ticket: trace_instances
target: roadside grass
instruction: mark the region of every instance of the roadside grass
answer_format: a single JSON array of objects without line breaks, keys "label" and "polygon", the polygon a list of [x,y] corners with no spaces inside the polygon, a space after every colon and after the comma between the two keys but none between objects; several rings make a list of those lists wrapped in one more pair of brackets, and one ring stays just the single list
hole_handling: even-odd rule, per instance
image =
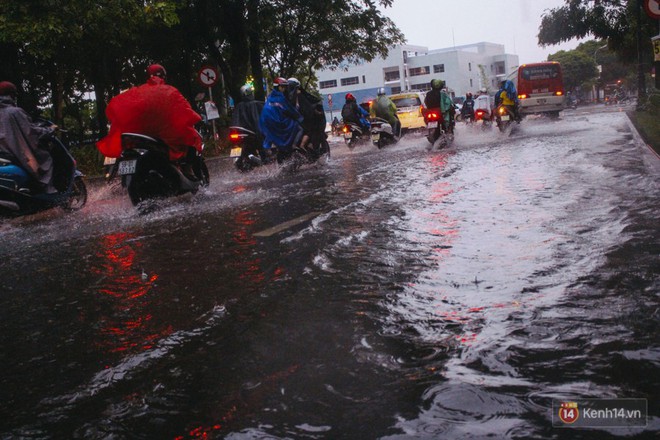
[{"label": "roadside grass", "polygon": [[656,153],[660,155],[660,113],[657,108],[643,111],[632,111],[627,113],[633,124],[637,129],[640,135],[644,140]]}]

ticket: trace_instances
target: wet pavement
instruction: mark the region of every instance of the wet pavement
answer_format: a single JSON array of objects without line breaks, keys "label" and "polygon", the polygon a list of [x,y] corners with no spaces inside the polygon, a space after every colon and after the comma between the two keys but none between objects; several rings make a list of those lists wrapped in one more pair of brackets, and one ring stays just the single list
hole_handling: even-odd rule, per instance
[{"label": "wet pavement", "polygon": [[[331,160],[289,176],[271,168],[240,175],[224,159],[211,162],[212,184],[204,193],[165,201],[158,211],[140,216],[119,188],[95,187],[87,208],[71,215],[54,212],[0,223],[0,260],[2,269],[0,379],[0,438],[182,439],[195,438],[439,439],[444,438],[654,438],[660,426],[658,402],[660,256],[658,162],[633,137],[624,112],[569,111],[558,121],[528,118],[509,136],[460,125],[454,146],[428,153],[424,136],[412,134],[382,151],[365,144],[351,151],[336,139]],[[646,428],[553,429],[552,401],[586,398],[647,398],[650,414]]]}]

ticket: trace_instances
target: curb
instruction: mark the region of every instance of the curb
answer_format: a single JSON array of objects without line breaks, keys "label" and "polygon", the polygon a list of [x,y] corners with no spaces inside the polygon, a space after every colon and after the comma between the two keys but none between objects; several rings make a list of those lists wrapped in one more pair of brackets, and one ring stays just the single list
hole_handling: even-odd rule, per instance
[{"label": "curb", "polygon": [[649,144],[645,142],[632,122],[628,114],[626,112],[626,120],[629,127],[632,133],[634,139],[637,145],[643,146],[642,150],[646,152],[644,155],[644,159],[646,163],[655,168],[660,170],[660,156]]}]

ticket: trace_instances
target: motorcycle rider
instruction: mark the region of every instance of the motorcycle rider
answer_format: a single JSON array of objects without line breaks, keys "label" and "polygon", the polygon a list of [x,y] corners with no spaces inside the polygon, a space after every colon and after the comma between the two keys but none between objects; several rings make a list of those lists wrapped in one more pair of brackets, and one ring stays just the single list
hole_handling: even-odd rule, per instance
[{"label": "motorcycle rider", "polygon": [[385,87],[380,87],[377,92],[377,99],[372,104],[369,112],[371,117],[377,117],[386,120],[392,127],[394,136],[398,138],[401,134],[401,124],[397,115],[397,109],[395,104],[386,95]]},{"label": "motorcycle rider", "polygon": [[97,147],[105,157],[119,157],[122,151],[121,144],[121,134],[126,132],[139,133],[161,140],[169,146],[169,157],[171,162],[178,162],[187,155],[192,156],[196,153],[193,148],[201,153],[202,145],[201,138],[193,126],[203,118],[193,110],[189,103],[175,87],[166,84],[166,72],[163,66],[156,64],[151,64],[146,70],[148,78],[145,84],[134,87],[112,98],[106,110],[106,115],[111,124],[108,135],[96,143]]},{"label": "motorcycle rider", "polygon": [[281,162],[291,153],[294,146],[298,146],[303,135],[303,130],[302,126],[303,118],[296,108],[289,101],[285,95],[288,83],[285,78],[279,77],[274,80],[273,89],[267,99],[260,116],[259,123],[259,127],[264,137],[263,148],[268,151],[275,145],[278,150],[278,162]]},{"label": "motorcycle rider", "polygon": [[300,143],[300,148],[311,151],[327,139],[327,135],[325,134],[326,120],[325,112],[323,108],[322,100],[316,97],[302,88],[299,80],[291,76],[287,81],[287,94],[290,101],[303,118],[302,124],[303,132],[303,136]]},{"label": "motorcycle rider", "polygon": [[471,92],[466,92],[466,98],[461,109],[461,115],[465,121],[468,117],[472,121],[474,121],[475,111],[474,113],[475,106],[475,102],[473,96]]},{"label": "motorcycle rider", "polygon": [[371,126],[368,120],[369,113],[356,103],[356,98],[351,93],[347,93],[345,97],[345,103],[342,109],[341,113],[344,123],[352,123],[358,125],[362,129],[363,133],[368,133]]},{"label": "motorcycle rider", "polygon": [[3,80],[0,84],[0,156],[10,160],[27,172],[40,186],[39,190],[49,194],[58,193],[53,184],[53,173],[54,165],[52,157],[48,151],[45,143],[40,143],[40,140],[45,139],[52,135],[58,126],[42,127],[34,123],[24,110],[16,106],[17,88],[13,83]]},{"label": "motorcycle rider", "polygon": [[264,102],[255,100],[254,93],[254,89],[249,85],[244,85],[240,88],[241,100],[235,107],[232,116],[232,125],[242,127],[255,133],[255,145],[253,147],[260,152],[261,159],[265,159],[263,148],[263,136],[259,129],[259,120],[264,106]]},{"label": "motorcycle rider", "polygon": [[511,80],[505,80],[501,82],[501,86],[495,96],[495,106],[496,108],[501,105],[508,106],[512,111],[515,119],[518,124],[521,120],[519,109],[519,101],[516,90],[515,86]]},{"label": "motorcycle rider", "polygon": [[453,121],[455,113],[455,107],[449,95],[443,90],[446,85],[445,81],[438,79],[434,79],[430,81],[431,90],[426,94],[424,103],[427,109],[439,108],[443,116],[443,126],[446,131],[453,132]]}]

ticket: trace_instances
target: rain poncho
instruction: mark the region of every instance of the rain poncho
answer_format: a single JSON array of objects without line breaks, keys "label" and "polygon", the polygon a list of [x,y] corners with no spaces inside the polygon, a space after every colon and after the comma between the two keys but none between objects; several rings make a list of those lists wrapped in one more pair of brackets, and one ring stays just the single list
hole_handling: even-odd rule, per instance
[{"label": "rain poncho", "polygon": [[301,125],[303,118],[299,113],[279,90],[273,90],[267,99],[260,117],[259,127],[264,137],[264,148],[269,149],[274,145],[282,149],[290,149],[302,134],[302,129]]},{"label": "rain poncho", "polygon": [[495,100],[497,105],[504,105],[513,106],[517,104],[518,102],[517,92],[514,85],[512,81],[506,80],[502,88],[497,92]]},{"label": "rain poncho", "polygon": [[0,154],[5,156],[23,169],[42,185],[47,186],[51,184],[53,172],[53,161],[50,153],[39,146],[39,140],[52,134],[53,130],[49,128],[40,127],[33,123],[29,116],[23,109],[16,107],[13,99],[8,96],[0,96]]},{"label": "rain poncho", "polygon": [[170,160],[178,160],[185,155],[189,147],[194,147],[200,152],[202,148],[201,138],[193,126],[201,120],[201,116],[193,110],[188,102],[177,89],[164,83],[160,78],[152,77],[147,84],[132,88],[125,92],[114,97],[110,102],[106,110],[106,114],[111,124],[109,134],[97,143],[97,147],[104,156],[117,157],[121,155],[121,134],[126,132],[137,133],[160,139],[170,147]]},{"label": "rain poncho", "polygon": [[397,111],[396,105],[388,97],[384,95],[380,95],[372,104],[370,110],[370,115],[373,117],[378,117],[387,120],[390,125],[394,127],[398,124]]}]

